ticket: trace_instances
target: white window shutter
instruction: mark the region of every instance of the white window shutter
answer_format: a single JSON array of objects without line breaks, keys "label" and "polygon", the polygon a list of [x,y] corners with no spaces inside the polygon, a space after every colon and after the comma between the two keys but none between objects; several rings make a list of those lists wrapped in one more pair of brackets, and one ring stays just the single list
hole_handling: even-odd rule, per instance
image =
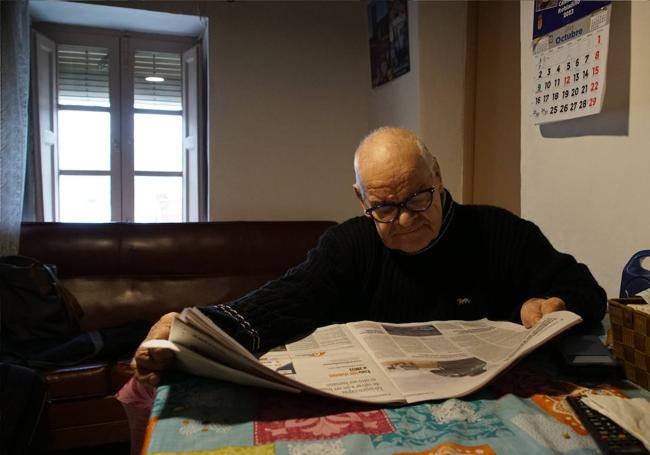
[{"label": "white window shutter", "polygon": [[109,60],[108,49],[88,46],[70,45],[58,45],[57,50],[57,73],[58,103],[67,105],[110,106],[109,99],[109,70],[108,66]]},{"label": "white window shutter", "polygon": [[[134,54],[134,108],[161,110],[169,110],[173,111],[182,109],[181,60],[179,53],[171,53],[137,50]],[[161,76],[165,80],[155,83],[147,82],[145,78],[152,75]]]},{"label": "white window shutter", "polygon": [[57,117],[56,86],[56,43],[39,33],[34,31],[34,39],[33,82],[33,98],[35,102],[38,114],[34,116],[34,122],[36,170],[36,220],[41,221],[56,221],[58,210]]},{"label": "white window shutter", "polygon": [[183,156],[184,188],[184,213],[185,221],[195,222],[200,220],[200,187],[199,124],[199,112],[200,54],[200,47],[197,45],[182,53],[182,93],[183,115]]}]

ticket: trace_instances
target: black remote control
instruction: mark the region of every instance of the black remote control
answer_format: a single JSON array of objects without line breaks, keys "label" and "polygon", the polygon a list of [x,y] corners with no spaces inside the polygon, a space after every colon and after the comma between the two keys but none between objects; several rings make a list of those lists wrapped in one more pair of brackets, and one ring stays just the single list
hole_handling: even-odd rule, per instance
[{"label": "black remote control", "polygon": [[628,454],[626,455],[641,454],[649,454],[644,445],[637,439],[609,418],[591,408],[582,401],[580,397],[574,396],[567,396],[566,398],[580,420],[593,438],[603,454],[607,455]]}]

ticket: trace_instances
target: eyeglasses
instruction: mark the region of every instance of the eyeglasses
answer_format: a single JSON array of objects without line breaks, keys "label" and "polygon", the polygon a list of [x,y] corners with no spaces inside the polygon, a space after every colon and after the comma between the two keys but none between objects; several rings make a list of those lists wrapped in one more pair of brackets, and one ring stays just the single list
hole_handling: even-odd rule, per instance
[{"label": "eyeglasses", "polygon": [[433,194],[436,190],[433,186],[412,194],[401,202],[397,203],[386,202],[372,207],[365,210],[365,214],[372,217],[375,220],[382,223],[392,223],[399,215],[402,209],[406,209],[412,212],[422,212],[427,210],[431,206],[433,199]]}]

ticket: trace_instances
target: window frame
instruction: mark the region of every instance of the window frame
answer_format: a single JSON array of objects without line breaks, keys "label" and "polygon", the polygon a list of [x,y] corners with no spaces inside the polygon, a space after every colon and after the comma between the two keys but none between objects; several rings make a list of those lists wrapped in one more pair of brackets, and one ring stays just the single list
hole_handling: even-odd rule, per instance
[{"label": "window frame", "polygon": [[[77,45],[106,48],[108,56],[109,107],[58,105],[58,85],[54,79],[53,127],[57,136],[58,126],[56,122],[59,110],[101,111],[110,113],[110,171],[86,170],[60,170],[58,164],[58,139],[52,149],[51,175],[41,175],[40,182],[53,182],[37,186],[37,217],[42,221],[60,221],[60,213],[58,181],[60,175],[110,175],[111,222],[134,222],[134,183],[136,175],[161,176],[181,176],[183,180],[183,193],[182,222],[204,221],[207,215],[206,154],[202,138],[205,125],[201,97],[204,68],[201,58],[196,58],[196,80],[190,84],[185,79],[184,54],[192,49],[199,53],[202,49],[201,38],[144,33],[45,23],[34,23],[32,29],[54,42],[54,65],[52,77],[57,78],[56,45]],[[176,53],[181,56],[183,137],[183,169],[177,172],[159,171],[136,171],[134,167],[134,114],[139,112],[178,115],[178,111],[134,109],[134,59],[136,51],[147,51]],[[188,114],[188,104],[185,91],[188,85],[196,86],[193,93],[196,124],[196,145],[191,151],[195,156],[189,157],[185,142]],[[39,102],[37,94],[34,98],[35,118],[40,114]],[[47,173],[49,169],[40,165],[40,173]],[[40,77],[36,67],[31,77]],[[48,189],[54,193],[50,199],[47,194]],[[41,144],[36,141],[35,148],[42,148]]]}]

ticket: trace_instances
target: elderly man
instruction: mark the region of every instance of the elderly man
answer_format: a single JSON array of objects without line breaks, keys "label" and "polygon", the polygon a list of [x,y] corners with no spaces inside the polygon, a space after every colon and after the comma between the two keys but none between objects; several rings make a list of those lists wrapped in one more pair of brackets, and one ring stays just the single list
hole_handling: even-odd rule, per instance
[{"label": "elderly man", "polygon": [[[354,158],[356,181],[353,187],[365,215],[347,221],[327,231],[303,263],[290,270],[282,277],[229,304],[200,308],[216,323],[251,351],[266,350],[326,324],[366,319],[396,323],[435,320],[491,318],[521,322],[529,328],[546,313],[566,309],[576,312],[588,321],[599,321],[604,315],[606,296],[585,265],[579,263],[571,256],[556,251],[536,226],[500,208],[457,204],[445,188],[437,161],[414,134],[404,129],[385,127],[372,132],[359,145]],[[139,348],[135,357],[136,377],[142,382],[157,385],[160,371],[171,363],[171,352]],[[163,317],[152,329],[148,338],[167,338],[174,312]]]}]

